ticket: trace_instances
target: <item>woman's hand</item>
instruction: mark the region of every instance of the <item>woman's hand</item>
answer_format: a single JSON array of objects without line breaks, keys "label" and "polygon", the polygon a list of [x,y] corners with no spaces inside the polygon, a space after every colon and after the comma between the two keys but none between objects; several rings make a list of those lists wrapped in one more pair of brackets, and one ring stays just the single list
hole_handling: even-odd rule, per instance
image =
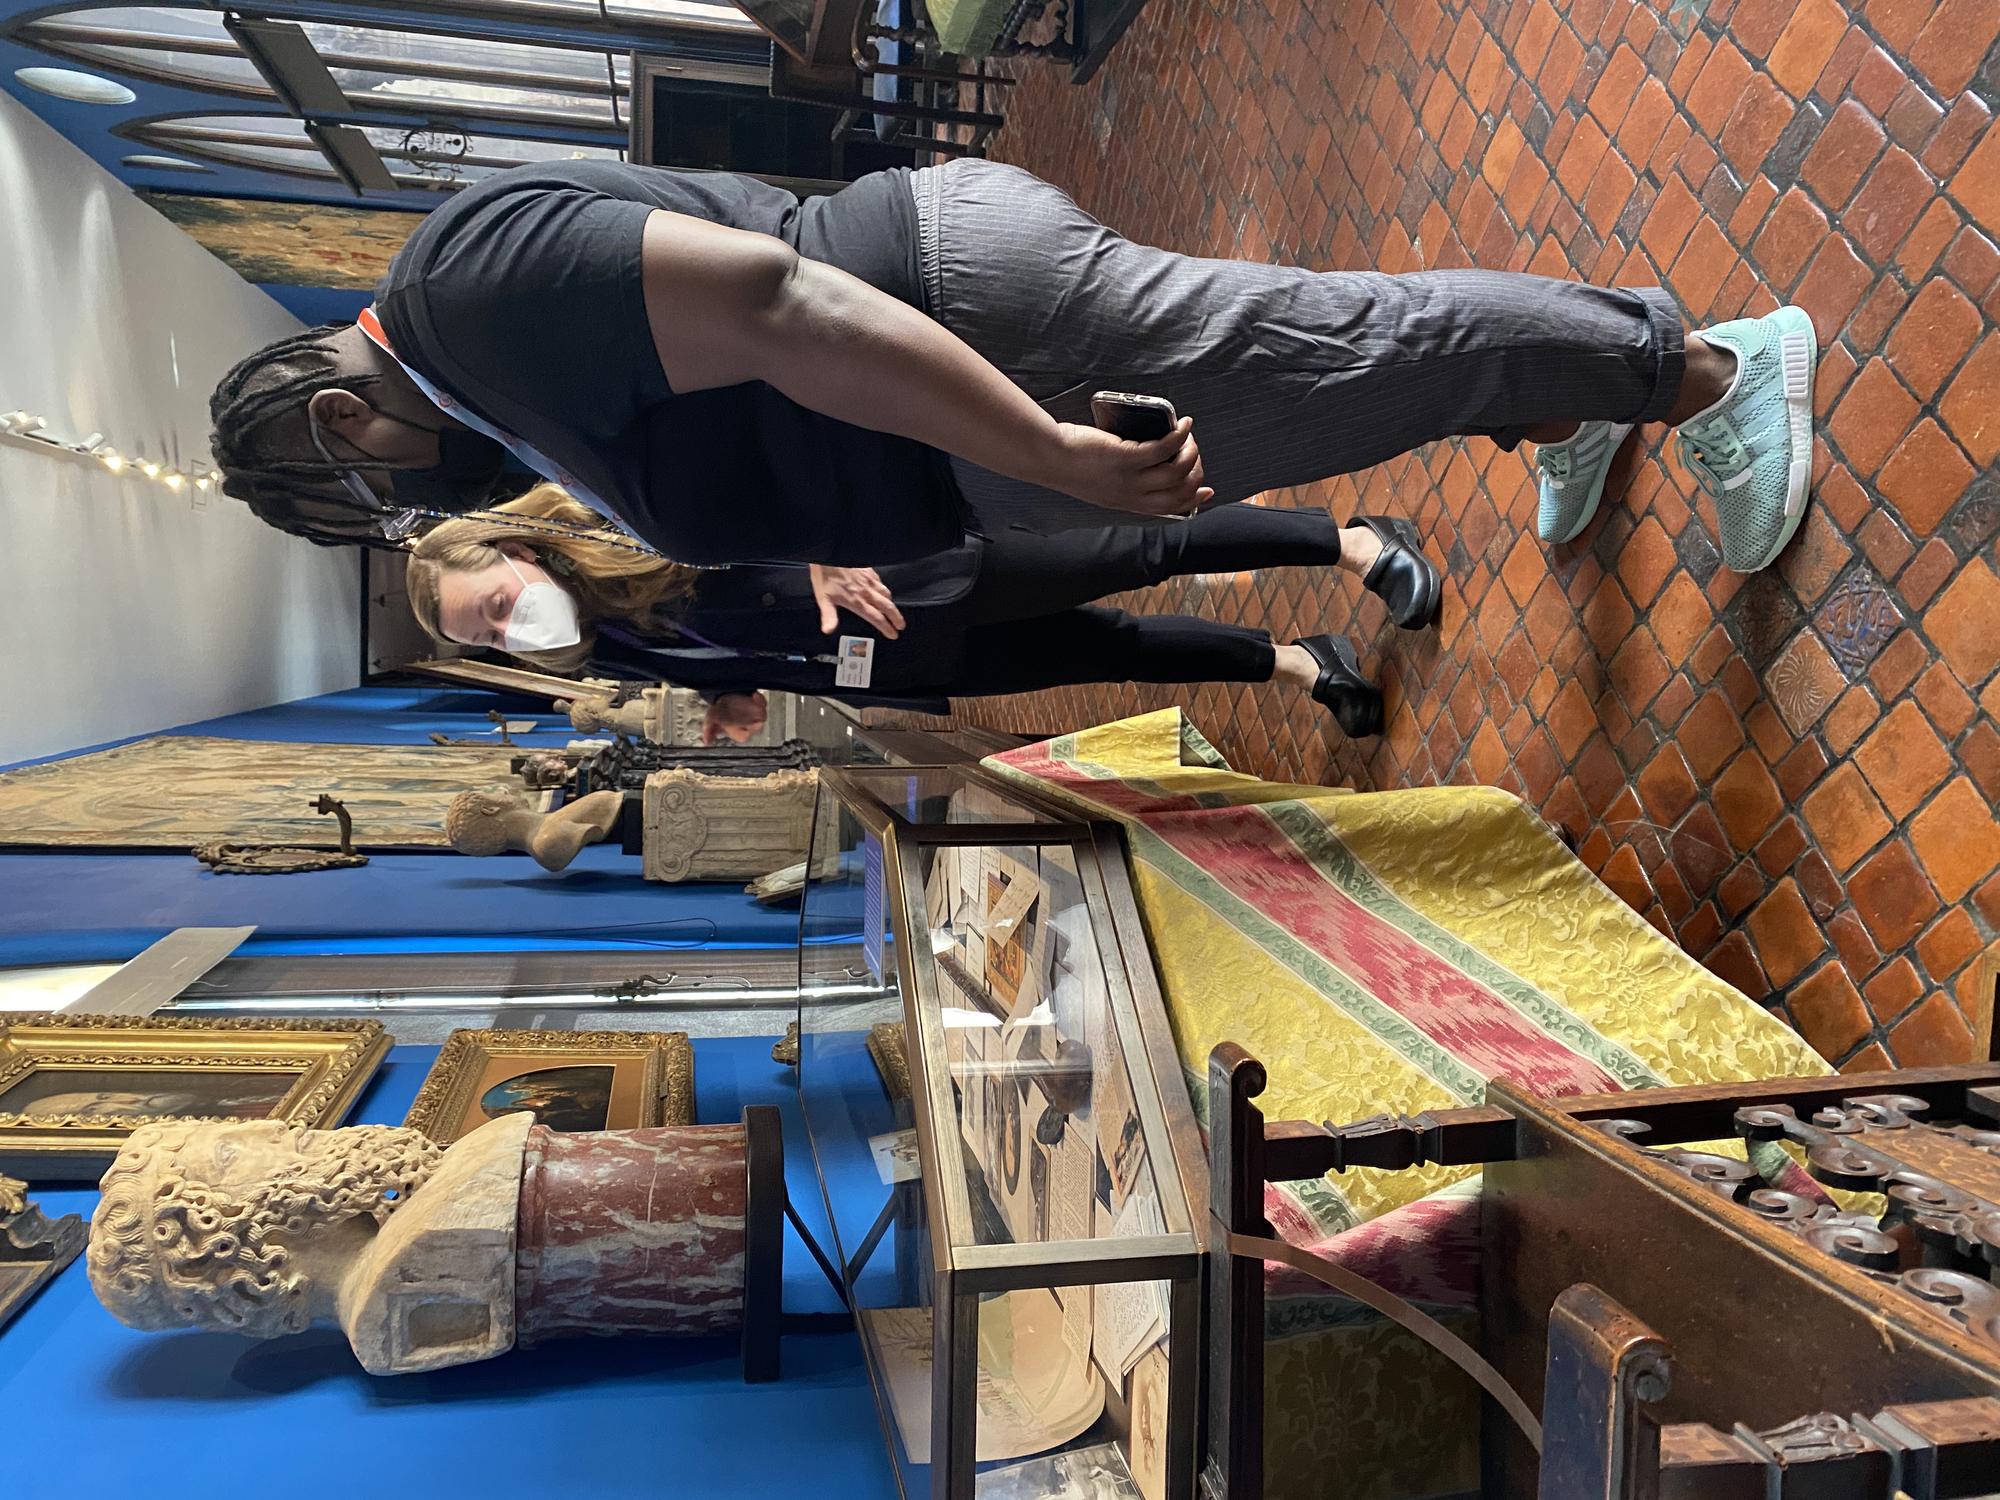
[{"label": "woman's hand", "polygon": [[888,588],[873,568],[853,569],[812,564],[809,568],[813,593],[819,607],[822,634],[834,634],[839,628],[838,609],[845,608],[861,618],[887,639],[896,640],[905,624],[905,618],[897,608]]},{"label": "woman's hand", "polygon": [[736,744],[744,744],[765,726],[768,716],[768,707],[765,695],[759,691],[747,693],[732,693],[721,695],[708,706],[703,723],[702,744],[712,746],[724,735]]},{"label": "woman's hand", "polygon": [[1214,496],[1214,490],[1203,485],[1204,472],[1190,417],[1182,417],[1170,434],[1148,442],[1128,441],[1090,425],[1064,424],[1060,425],[1060,472],[1054,487],[1073,497],[1100,506],[1150,516],[1188,517]]}]

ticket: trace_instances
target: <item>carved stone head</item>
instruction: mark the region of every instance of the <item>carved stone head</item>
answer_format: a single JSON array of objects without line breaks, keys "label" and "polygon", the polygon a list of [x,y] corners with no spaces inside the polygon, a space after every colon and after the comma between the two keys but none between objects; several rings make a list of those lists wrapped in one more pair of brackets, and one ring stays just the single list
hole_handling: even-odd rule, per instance
[{"label": "carved stone head", "polygon": [[609,701],[600,699],[577,699],[560,706],[565,707],[572,727],[582,733],[600,732],[608,726]]},{"label": "carved stone head", "polygon": [[505,788],[492,787],[466,791],[455,797],[445,813],[444,830],[447,840],[458,852],[475,856],[492,856],[505,852],[512,846],[509,825],[520,813],[530,810],[525,800]]},{"label": "carved stone head", "polygon": [[318,1132],[277,1122],[214,1123],[165,1122],[134,1130],[102,1181],[102,1195],[91,1225],[87,1270],[96,1295],[121,1322],[138,1329],[202,1328],[266,1338],[296,1332],[331,1314],[342,1276],[385,1220],[423,1184],[442,1156],[442,1150],[416,1130],[378,1125]]}]

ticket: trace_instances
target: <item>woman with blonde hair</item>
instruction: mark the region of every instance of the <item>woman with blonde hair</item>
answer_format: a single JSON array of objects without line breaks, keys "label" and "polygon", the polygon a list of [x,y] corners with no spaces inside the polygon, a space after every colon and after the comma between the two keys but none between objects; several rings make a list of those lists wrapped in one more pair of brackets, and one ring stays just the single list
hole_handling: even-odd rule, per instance
[{"label": "woman with blonde hair", "polygon": [[[1087,682],[1275,681],[1311,695],[1353,736],[1381,731],[1381,694],[1362,677],[1352,642],[1327,634],[1279,646],[1263,631],[1185,616],[1134,616],[1090,601],[1186,574],[1230,573],[1274,566],[1346,567],[1386,596],[1398,618],[1419,627],[1436,615],[1436,571],[1400,537],[1363,526],[1340,529],[1326,513],[1234,505],[1171,527],[1128,525],[1042,536],[1011,532],[882,570],[763,565],[692,571],[637,546],[555,485],[545,483],[515,501],[440,523],[412,544],[407,590],[419,624],[437,640],[498,649],[547,669],[672,682],[695,689],[711,702],[704,738],[747,738],[764,722],[762,688],[831,696],[851,704],[942,711],[949,697],[1007,694]],[[868,661],[861,686],[837,686],[839,658],[856,652]],[[863,622],[842,627],[835,605]]]}]

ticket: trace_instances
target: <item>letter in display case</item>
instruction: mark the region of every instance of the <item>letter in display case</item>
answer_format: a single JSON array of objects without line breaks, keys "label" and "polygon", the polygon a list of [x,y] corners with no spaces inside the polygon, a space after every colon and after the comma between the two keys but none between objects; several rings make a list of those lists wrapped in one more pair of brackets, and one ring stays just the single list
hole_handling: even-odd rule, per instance
[{"label": "letter in display case", "polygon": [[[1114,828],[1082,822],[970,767],[823,771],[802,914],[799,1086],[825,1197],[905,1500],[970,1500],[978,1464],[978,1494],[1188,1500],[1193,1494],[1204,1161]],[[877,1061],[885,1028],[902,1034],[908,1090],[893,1089]],[[879,849],[881,899],[869,886]]]}]

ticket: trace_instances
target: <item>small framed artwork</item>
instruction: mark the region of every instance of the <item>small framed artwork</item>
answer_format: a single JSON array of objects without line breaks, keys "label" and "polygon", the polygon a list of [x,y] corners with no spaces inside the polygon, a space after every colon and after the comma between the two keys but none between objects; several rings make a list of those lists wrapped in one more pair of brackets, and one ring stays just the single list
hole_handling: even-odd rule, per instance
[{"label": "small framed artwork", "polygon": [[404,1121],[441,1144],[450,1143],[491,1120],[512,1113],[529,1113],[552,1130],[571,1132],[693,1124],[693,1052],[686,1033],[467,1029],[450,1034]]},{"label": "small framed artwork", "polygon": [[380,1022],[198,1017],[97,1017],[52,1013],[15,1016],[0,1022],[0,1171],[31,1181],[93,1181],[100,1177],[133,1129],[158,1120],[267,1120],[329,1128],[337,1126],[392,1044]]}]

